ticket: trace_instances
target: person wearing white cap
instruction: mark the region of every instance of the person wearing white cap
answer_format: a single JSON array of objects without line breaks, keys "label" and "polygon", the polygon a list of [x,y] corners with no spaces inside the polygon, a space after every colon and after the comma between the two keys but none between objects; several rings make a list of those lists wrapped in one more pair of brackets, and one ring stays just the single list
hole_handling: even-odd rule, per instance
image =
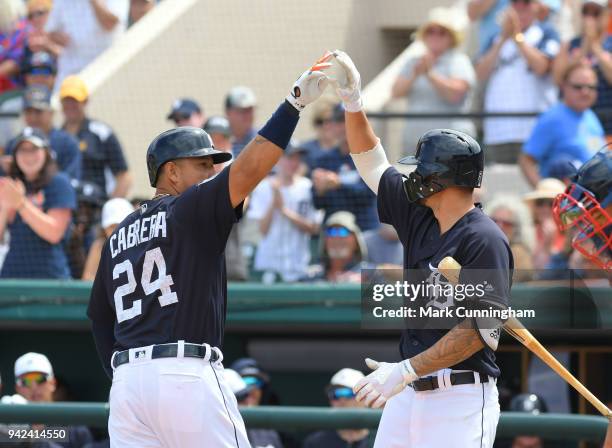
[{"label": "person wearing white cap", "polygon": [[[258,388],[253,384],[248,384],[239,373],[234,370],[229,368],[224,368],[224,376],[226,381],[233,393],[239,406],[257,406],[257,401],[253,399],[254,395],[253,393]],[[279,435],[275,430],[267,429],[251,429],[247,428],[247,436],[252,448],[283,448],[283,444]]]},{"label": "person wearing white cap", "polygon": [[45,355],[33,352],[29,352],[21,356],[15,361],[14,370],[16,392],[27,400],[37,402],[49,402],[53,401],[53,394],[56,388],[56,383],[50,361]]},{"label": "person wearing white cap", "polygon": [[92,244],[85,263],[82,276],[82,280],[94,280],[98,267],[101,254],[102,248],[106,240],[113,232],[117,226],[121,222],[134,211],[134,208],[128,200],[121,198],[114,198],[107,201],[102,208],[101,219],[101,224],[102,230],[98,238]]},{"label": "person wearing white cap", "polygon": [[229,121],[233,139],[232,150],[234,157],[237,157],[248,142],[256,135],[256,131],[253,126],[254,122],[254,111],[257,101],[254,93],[249,87],[243,86],[235,86],[228,92],[225,102],[225,109],[226,115]]},{"label": "person wearing white cap", "polygon": [[[369,433],[368,429],[341,429],[336,431],[332,430],[319,431],[309,435],[304,441],[303,448],[339,448],[349,446],[353,448],[364,448],[370,446]],[[357,401],[353,392],[353,388],[364,376],[363,372],[349,368],[343,368],[334,374],[325,390],[331,407],[340,408],[356,408],[363,407],[363,404]]]}]

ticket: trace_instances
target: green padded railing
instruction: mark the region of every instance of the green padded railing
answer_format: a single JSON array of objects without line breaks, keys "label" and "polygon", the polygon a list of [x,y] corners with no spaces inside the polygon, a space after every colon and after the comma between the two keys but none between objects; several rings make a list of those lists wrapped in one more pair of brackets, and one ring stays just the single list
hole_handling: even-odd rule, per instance
[{"label": "green padded railing", "polygon": [[[248,428],[271,428],[281,430],[309,430],[351,428],[376,428],[380,419],[381,411],[366,409],[337,409],[321,407],[298,407],[262,406],[240,409]],[[521,413],[502,413],[497,433],[498,437],[511,437],[517,435],[537,435],[549,440],[584,441],[600,442],[604,440],[608,421],[603,417],[566,414],[551,414],[533,415]],[[0,423],[40,423],[63,426],[76,425],[85,425],[93,427],[105,427],[107,423],[109,408],[107,403],[67,403],[11,405],[0,404]]]}]

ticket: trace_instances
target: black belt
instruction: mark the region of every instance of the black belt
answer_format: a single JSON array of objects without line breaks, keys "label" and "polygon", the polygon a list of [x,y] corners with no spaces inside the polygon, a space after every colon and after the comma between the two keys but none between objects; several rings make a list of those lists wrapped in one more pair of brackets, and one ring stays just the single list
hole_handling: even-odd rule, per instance
[{"label": "black belt", "polygon": [[[421,378],[411,383],[411,387],[417,392],[434,390],[440,388],[438,381],[438,377],[432,376],[430,377]],[[472,384],[476,383],[474,372],[459,372],[450,374],[450,381],[451,385],[457,385]],[[486,383],[490,381],[488,375],[477,372],[481,383]]]},{"label": "black belt", "polygon": [[[205,359],[206,358],[208,350],[210,350],[210,361],[215,362],[219,359],[219,355],[216,350],[212,350],[210,346],[186,343],[184,345],[184,357],[197,358]],[[166,344],[154,345],[152,348],[151,359],[166,358],[174,358],[178,356],[178,343]],[[129,350],[116,352],[112,362],[114,368],[124,364],[129,363]],[[140,352],[142,357],[144,357],[146,353],[144,348],[140,351],[136,349],[134,357],[138,360]]]}]

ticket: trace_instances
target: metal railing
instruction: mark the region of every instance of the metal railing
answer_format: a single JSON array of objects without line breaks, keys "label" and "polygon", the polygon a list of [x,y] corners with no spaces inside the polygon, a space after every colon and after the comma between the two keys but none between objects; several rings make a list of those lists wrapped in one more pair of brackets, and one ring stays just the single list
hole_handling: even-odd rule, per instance
[{"label": "metal railing", "polygon": [[[383,411],[366,409],[344,409],[320,407],[262,406],[241,409],[246,426],[252,428],[271,428],[285,431],[354,428],[376,429]],[[536,435],[548,440],[585,441],[600,442],[604,439],[608,422],[604,417],[563,414],[548,414],[536,415],[508,412],[501,415],[497,433],[498,437],[510,437],[518,435]],[[51,425],[86,425],[92,427],[106,427],[109,413],[108,403],[81,402],[83,403],[65,402],[44,404],[0,404],[0,422],[7,424],[41,423]]]}]

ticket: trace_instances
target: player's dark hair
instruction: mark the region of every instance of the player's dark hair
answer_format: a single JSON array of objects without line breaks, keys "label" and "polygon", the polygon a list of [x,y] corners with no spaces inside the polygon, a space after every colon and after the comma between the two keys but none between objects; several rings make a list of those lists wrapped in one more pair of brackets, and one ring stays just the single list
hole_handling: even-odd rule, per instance
[{"label": "player's dark hair", "polygon": [[569,79],[573,72],[578,70],[583,69],[590,71],[597,77],[595,72],[591,66],[581,61],[570,63],[562,73],[562,83],[566,83]]},{"label": "player's dark hair", "polygon": [[9,176],[15,179],[19,179],[24,183],[27,193],[35,193],[47,186],[58,171],[57,165],[55,161],[52,157],[49,149],[45,147],[45,161],[37,177],[34,181],[30,181],[26,180],[25,175],[17,165],[16,156],[19,146],[16,146],[9,170]]}]

